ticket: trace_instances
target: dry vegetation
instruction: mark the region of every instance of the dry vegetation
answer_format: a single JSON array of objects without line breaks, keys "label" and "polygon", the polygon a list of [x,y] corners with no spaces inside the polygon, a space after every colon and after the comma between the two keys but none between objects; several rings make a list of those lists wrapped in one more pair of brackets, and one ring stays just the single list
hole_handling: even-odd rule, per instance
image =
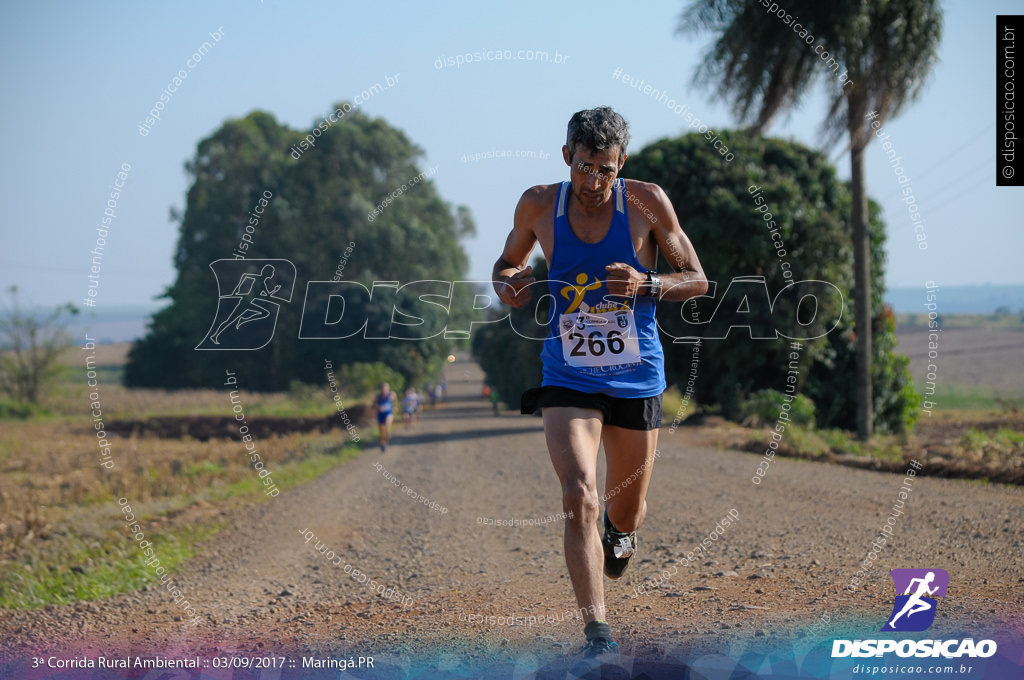
[{"label": "dry vegetation", "polygon": [[[78,599],[84,592],[98,596],[116,593],[126,572],[133,573],[137,556],[127,536],[115,499],[125,497],[142,515],[148,533],[162,539],[164,554],[176,554],[178,562],[191,555],[191,539],[209,536],[207,529],[222,508],[241,503],[261,502],[270,499],[241,441],[216,439],[201,443],[188,439],[159,439],[152,437],[113,438],[111,469],[102,468],[94,431],[77,424],[7,423],[0,433],[0,575],[0,603],[28,606]],[[326,434],[295,434],[258,440],[257,450],[276,487],[283,489],[306,482],[357,453],[343,429]]]},{"label": "dry vegetation", "polygon": [[[219,490],[257,475],[241,442],[219,439],[200,444],[194,441],[131,437],[126,439],[111,437],[112,469],[101,468],[99,449],[94,431],[70,424],[7,423],[0,434],[0,541],[0,548],[7,551],[25,539],[27,533],[45,531],[45,517],[64,514],[77,508],[106,503],[121,497],[142,501],[180,497],[198,500],[216,497]],[[257,442],[257,450],[267,469],[273,473],[285,463],[301,460],[314,453],[329,453],[342,447],[348,437],[339,431],[327,436],[292,435],[287,437],[275,437]]]},{"label": "dry vegetation", "polygon": [[[778,444],[778,455],[891,472],[904,472],[912,459],[924,464],[922,473],[930,476],[981,480],[1019,485],[1024,484],[1024,418],[1014,413],[983,412],[945,414],[920,421],[912,434],[900,435],[878,435],[867,445],[860,443],[849,433],[836,430],[810,431],[789,425]],[[707,418],[704,422],[704,436],[715,445],[765,454],[773,430],[769,428],[747,428],[727,422],[720,418]]]},{"label": "dry vegetation", "polygon": [[[140,511],[152,530],[185,560],[190,552],[188,540],[208,536],[211,523],[223,506],[266,501],[265,486],[237,434],[201,442],[188,438],[160,438],[149,435],[120,437],[108,432],[111,467],[101,466],[104,459],[91,418],[80,349],[67,354],[63,382],[50,389],[43,405],[53,414],[28,421],[5,421],[0,429],[0,605],[31,606],[115,592],[136,557],[126,536],[116,500],[125,497]],[[281,489],[308,481],[358,452],[343,428],[323,433],[293,433],[256,438],[256,451],[274,483]],[[102,379],[100,384],[96,387],[105,423],[118,418],[142,419],[167,415],[223,417],[232,411],[226,390],[130,390]],[[308,389],[300,395],[241,393],[247,422],[259,422],[263,414],[316,414],[325,416],[335,412],[329,391]],[[97,347],[97,363],[105,369],[108,381],[125,357],[126,345]]]}]

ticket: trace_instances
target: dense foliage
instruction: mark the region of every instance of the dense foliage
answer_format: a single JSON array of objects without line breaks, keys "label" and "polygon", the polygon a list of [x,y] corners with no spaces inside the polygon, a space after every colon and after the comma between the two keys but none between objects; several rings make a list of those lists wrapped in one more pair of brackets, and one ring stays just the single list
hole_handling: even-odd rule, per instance
[{"label": "dense foliage", "polygon": [[[133,348],[124,378],[127,385],[177,388],[219,385],[226,367],[238,372],[243,389],[285,390],[293,380],[322,384],[325,357],[337,365],[380,362],[400,373],[409,384],[419,382],[439,367],[450,348],[442,336],[418,341],[365,339],[362,333],[341,341],[297,339],[307,281],[342,279],[372,287],[372,281],[460,280],[465,277],[468,259],[458,240],[474,230],[467,210],[453,209],[441,199],[425,171],[422,181],[409,182],[422,173],[416,162],[423,153],[401,131],[342,104],[335,108],[349,111],[331,125],[320,124],[313,147],[303,148],[308,132],[290,129],[265,112],[253,112],[244,118],[229,120],[201,143],[186,168],[192,178],[174,260],[179,277],[164,295],[172,303],[153,317],[146,337]],[[257,351],[195,351],[206,335],[217,309],[218,294],[210,262],[233,257],[246,242],[245,258],[290,259],[298,272],[291,302],[282,305],[272,342]],[[345,314],[367,314],[369,335],[383,330],[385,339],[393,316],[394,298],[382,298],[350,305]],[[267,203],[252,232],[245,232],[262,197]],[[401,310],[415,314],[424,303],[413,298]],[[371,220],[368,216],[387,198],[390,202]]]}]

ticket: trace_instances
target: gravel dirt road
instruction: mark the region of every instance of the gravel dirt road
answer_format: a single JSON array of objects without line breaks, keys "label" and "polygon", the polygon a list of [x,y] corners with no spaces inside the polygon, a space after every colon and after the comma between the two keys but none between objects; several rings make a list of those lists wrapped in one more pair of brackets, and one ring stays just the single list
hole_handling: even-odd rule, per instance
[{"label": "gravel dirt road", "polygon": [[[496,418],[480,396],[482,372],[462,358],[449,367],[449,398],[410,431],[398,424],[392,448],[382,455],[375,447],[311,483],[225,517],[229,525],[173,578],[202,618],[201,627],[176,617],[181,613],[165,589],[157,587],[104,601],[29,611],[0,611],[0,654],[10,674],[16,660],[44,650],[47,655],[141,653],[174,656],[245,654],[373,655],[378,667],[407,667],[418,659],[438,669],[502,668],[532,669],[574,653],[582,642],[581,623],[564,619],[574,603],[562,553],[562,521],[560,492],[545,449],[540,419],[507,412]],[[914,479],[908,502],[861,588],[845,590],[895,503],[903,477],[777,457],[759,486],[750,481],[762,456],[710,447],[698,427],[662,432],[638,560],[624,580],[607,584],[609,618],[626,654],[652,660],[685,650],[722,650],[761,645],[812,645],[809,630],[825,641],[844,635],[870,636],[887,620],[895,593],[887,571],[899,567],[941,567],[950,573],[950,585],[929,635],[952,637],[968,631],[975,639],[1024,629],[1024,491],[1020,488],[927,477],[927,468]],[[739,517],[692,566],[684,560],[733,508]],[[391,602],[318,552],[317,544],[388,590]],[[492,526],[488,520],[520,520],[523,526]],[[656,587],[652,583],[665,569],[675,574]]]}]

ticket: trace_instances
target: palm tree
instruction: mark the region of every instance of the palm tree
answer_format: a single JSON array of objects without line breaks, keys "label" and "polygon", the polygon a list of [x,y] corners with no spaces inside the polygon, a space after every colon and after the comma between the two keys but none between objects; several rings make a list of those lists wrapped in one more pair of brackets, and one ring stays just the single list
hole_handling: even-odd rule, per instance
[{"label": "palm tree", "polygon": [[831,85],[830,108],[821,130],[826,146],[832,147],[848,134],[851,166],[852,222],[855,305],[857,430],[862,441],[871,437],[873,426],[871,370],[871,303],[867,197],[864,176],[864,151],[870,138],[873,120],[883,124],[916,99],[936,60],[942,29],[942,13],[937,0],[786,0],[782,15],[767,12],[768,3],[757,0],[695,0],[682,14],[678,32],[711,32],[719,37],[706,53],[694,79],[698,85],[717,88],[716,98],[731,103],[735,116],[760,134],[781,114],[795,107],[821,76]]}]

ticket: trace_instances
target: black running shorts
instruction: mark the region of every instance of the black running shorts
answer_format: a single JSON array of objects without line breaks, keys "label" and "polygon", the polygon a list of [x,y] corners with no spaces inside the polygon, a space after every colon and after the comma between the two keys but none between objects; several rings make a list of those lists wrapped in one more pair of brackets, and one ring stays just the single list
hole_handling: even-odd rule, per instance
[{"label": "black running shorts", "polygon": [[576,407],[600,410],[603,415],[603,423],[626,429],[648,431],[661,427],[662,395],[645,398],[618,398],[599,393],[587,393],[567,388],[555,386],[548,386],[529,389],[521,396],[521,414],[532,414],[545,407]]}]

